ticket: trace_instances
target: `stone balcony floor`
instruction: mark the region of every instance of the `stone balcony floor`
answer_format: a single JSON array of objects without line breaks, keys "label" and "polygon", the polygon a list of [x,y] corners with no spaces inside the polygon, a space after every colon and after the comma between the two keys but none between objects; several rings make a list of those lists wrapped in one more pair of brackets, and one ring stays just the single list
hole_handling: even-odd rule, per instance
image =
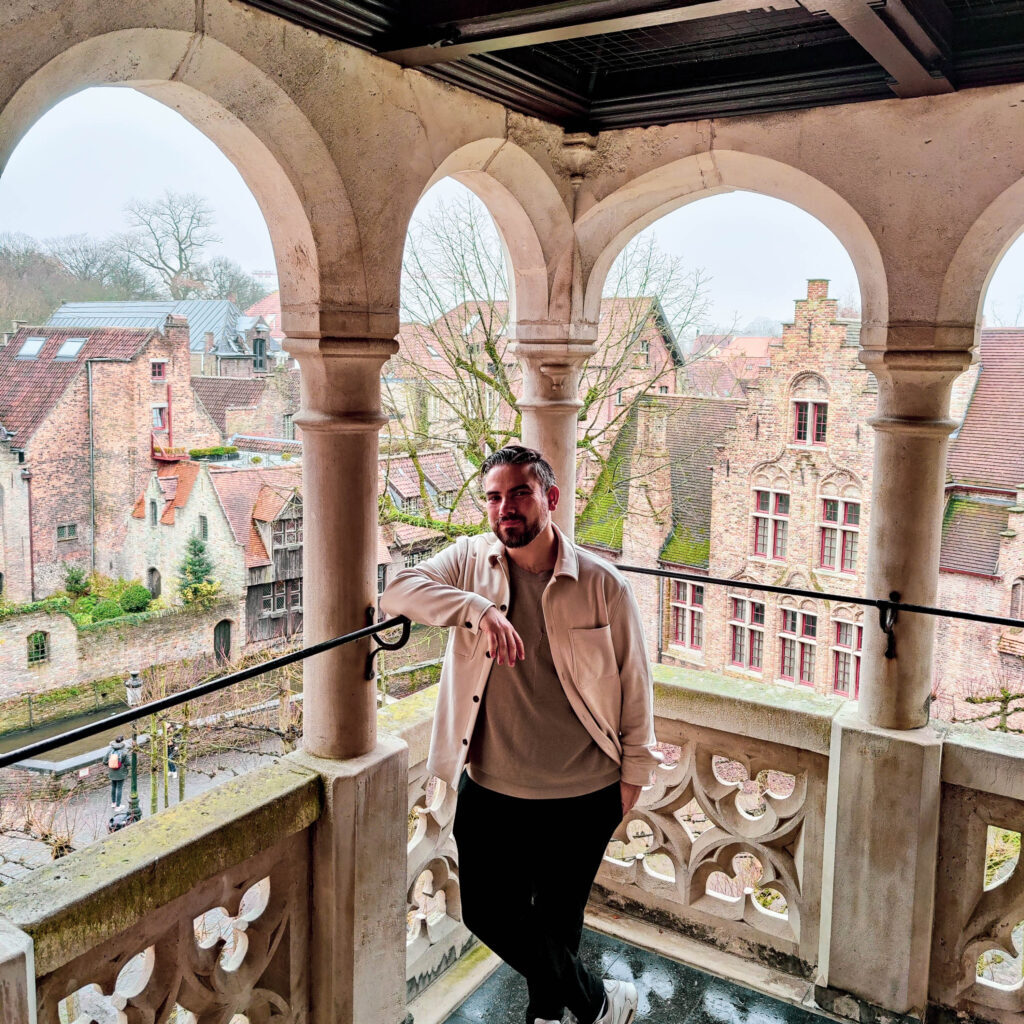
[{"label": "stone balcony floor", "polygon": [[[583,955],[587,965],[607,978],[632,980],[638,988],[639,1002],[636,1024],[795,1024],[820,1024],[834,1018],[779,1000],[587,929],[584,934]],[[525,982],[506,965],[502,965],[448,1017],[447,1024],[523,1024],[527,998]]]}]

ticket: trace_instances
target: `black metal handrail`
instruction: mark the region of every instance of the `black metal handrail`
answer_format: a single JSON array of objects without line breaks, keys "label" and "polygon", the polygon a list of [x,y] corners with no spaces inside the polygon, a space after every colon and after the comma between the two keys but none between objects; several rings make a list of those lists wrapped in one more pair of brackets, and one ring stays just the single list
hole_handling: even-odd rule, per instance
[{"label": "black metal handrail", "polygon": [[367,679],[373,679],[372,659],[381,649],[394,650],[404,646],[410,635],[410,620],[403,616],[398,616],[272,659],[244,669],[200,683],[195,686],[119,712],[97,721],[16,749],[0,756],[0,769],[33,758],[63,746],[165,710],[221,690],[276,669],[298,662],[319,653],[378,634],[391,628],[402,627],[402,634],[398,641],[382,643],[367,658]]},{"label": "black metal handrail", "polygon": [[620,564],[615,566],[620,571],[671,579],[784,595],[808,598],[816,600],[828,600],[876,608],[879,613],[880,627],[888,639],[886,658],[895,658],[895,638],[894,627],[899,613],[904,612],[1024,628],[1024,620],[973,612],[938,608],[900,602],[900,592],[891,592],[888,599],[862,597],[821,591],[792,588],[741,580],[724,578],[657,568],[652,568]]}]

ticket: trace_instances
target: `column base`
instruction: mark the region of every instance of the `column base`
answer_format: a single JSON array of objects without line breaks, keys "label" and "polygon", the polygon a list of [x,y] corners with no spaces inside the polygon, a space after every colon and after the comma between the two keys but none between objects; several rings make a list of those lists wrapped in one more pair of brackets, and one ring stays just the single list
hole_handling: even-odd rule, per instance
[{"label": "column base", "polygon": [[0,919],[0,1024],[37,1024],[36,986],[33,943],[31,937],[5,920]]},{"label": "column base", "polygon": [[890,1011],[845,992],[825,986],[816,984],[813,989],[815,1003],[820,1008],[836,1016],[846,1018],[859,1024],[922,1024],[922,1017],[911,1014],[903,1014]]},{"label": "column base", "polygon": [[927,1001],[941,794],[941,737],[930,727],[907,731],[891,731],[867,725],[857,717],[857,705],[849,704],[833,719],[823,858],[822,909],[818,984],[825,999],[832,990],[861,1004],[875,1007],[878,1013],[856,1018],[865,1021],[923,1017]]},{"label": "column base", "polygon": [[313,912],[311,946],[311,1020],[343,1024],[401,1024],[406,1018],[406,959],[405,940],[408,785],[408,747],[403,741],[383,735],[372,752],[343,762],[317,758],[300,751],[288,756],[322,776],[326,803],[314,832],[313,877]]}]

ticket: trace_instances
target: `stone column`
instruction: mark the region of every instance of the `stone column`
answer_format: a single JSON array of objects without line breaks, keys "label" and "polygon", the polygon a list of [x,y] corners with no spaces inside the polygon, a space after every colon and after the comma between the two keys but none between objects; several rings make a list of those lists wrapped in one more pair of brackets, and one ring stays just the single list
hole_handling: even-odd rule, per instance
[{"label": "stone column", "polygon": [[[364,627],[376,602],[378,433],[384,419],[380,399],[380,369],[398,347],[394,340],[338,338],[290,338],[286,347],[300,364],[302,407],[295,421],[303,431],[304,578],[304,641],[307,646]],[[316,655],[304,662],[304,749],[313,756],[332,759],[356,758],[372,751],[376,743],[376,689],[372,680],[365,680],[365,661],[371,642],[366,640]]]},{"label": "stone column", "polygon": [[[885,597],[896,591],[904,603],[934,605],[937,589],[948,437],[957,424],[948,417],[952,382],[970,363],[968,351],[863,351],[860,358],[879,381],[878,415],[870,422],[876,432],[866,588],[867,597]],[[886,658],[887,638],[874,621],[865,623],[860,712],[862,721],[887,729],[914,729],[928,724],[933,670],[934,619],[929,616],[904,614],[895,625],[895,658]]]},{"label": "stone column", "polygon": [[[578,337],[566,326],[552,329],[551,325],[530,325],[518,324],[514,351],[523,368],[523,392],[519,405],[522,415],[522,442],[542,452],[554,470],[561,497],[552,519],[569,538],[574,538],[578,414],[583,402],[577,396],[582,365],[595,351],[593,338]],[[597,335],[595,328],[582,333]]]},{"label": "stone column", "polygon": [[[921,1018],[926,1007],[935,892],[941,782],[941,734],[928,726],[935,622],[928,616],[902,614],[895,625],[895,658],[886,658],[887,639],[873,611],[865,614],[862,678],[859,704],[845,706],[833,720],[823,858],[822,911],[816,999],[825,1009],[860,1020],[893,1018],[894,1014]],[[969,363],[968,350],[864,350],[860,358],[879,380],[878,414],[871,422],[876,434],[866,595],[878,598],[898,591],[903,602],[933,605],[937,593],[947,440],[955,425],[947,416],[952,381]]]}]

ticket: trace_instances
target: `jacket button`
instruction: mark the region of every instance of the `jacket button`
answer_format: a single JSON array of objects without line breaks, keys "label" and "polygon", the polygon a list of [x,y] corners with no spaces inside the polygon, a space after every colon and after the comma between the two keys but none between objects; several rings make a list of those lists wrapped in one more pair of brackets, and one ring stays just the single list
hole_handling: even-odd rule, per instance
[{"label": "jacket button", "polygon": [[473,697],[473,701],[475,702],[479,702],[480,701],[480,697],[478,695],[474,695]]},{"label": "jacket button", "polygon": [[507,605],[503,604],[501,604],[499,610],[504,613],[507,609]]},{"label": "jacket button", "polygon": [[472,628],[472,623],[468,619],[465,623],[465,627],[468,628]]},{"label": "jacket button", "polygon": [[468,745],[468,739],[463,739],[463,745],[469,746]]}]

